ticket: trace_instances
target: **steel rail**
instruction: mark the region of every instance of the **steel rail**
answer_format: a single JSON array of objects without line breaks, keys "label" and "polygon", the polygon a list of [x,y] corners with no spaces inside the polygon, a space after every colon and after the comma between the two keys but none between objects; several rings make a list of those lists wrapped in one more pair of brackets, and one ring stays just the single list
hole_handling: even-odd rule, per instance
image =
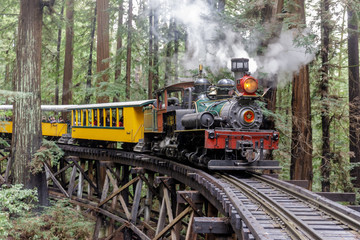
[{"label": "steel rail", "polygon": [[[320,196],[313,197],[315,196],[310,197],[302,193],[308,191],[305,189],[299,189],[295,190],[291,189],[290,185],[283,182],[279,183],[280,181],[276,179],[270,179],[254,174],[253,177],[258,179],[283,191],[291,194],[313,205],[324,212],[328,214],[333,218],[346,225],[355,231],[360,232],[360,214],[355,214],[350,217],[350,216],[343,213],[338,210],[336,204],[329,201],[320,201],[324,198]],[[332,206],[328,206],[329,203]],[[350,211],[353,212],[354,210]]]},{"label": "steel rail", "polygon": [[315,232],[315,231],[307,226],[304,222],[299,219],[293,214],[284,208],[275,201],[270,198],[255,188],[246,183],[239,181],[236,177],[229,175],[219,175],[224,179],[230,182],[234,185],[238,187],[246,194],[252,199],[256,200],[261,206],[265,208],[268,213],[274,218],[276,217],[280,218],[282,222],[287,227],[283,230],[288,230],[292,236],[296,239],[305,240],[303,239],[319,240],[324,239]]}]

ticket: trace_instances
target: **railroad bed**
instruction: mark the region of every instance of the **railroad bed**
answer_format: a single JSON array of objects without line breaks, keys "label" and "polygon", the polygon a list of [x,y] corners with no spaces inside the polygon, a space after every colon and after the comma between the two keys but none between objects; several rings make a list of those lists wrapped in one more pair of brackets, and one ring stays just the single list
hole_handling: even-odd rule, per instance
[{"label": "railroad bed", "polygon": [[[87,180],[91,178],[85,175],[90,173],[90,168],[86,169],[85,159],[99,162],[140,167],[145,171],[137,171],[138,179],[143,179],[146,183],[150,182],[143,173],[149,171],[158,173],[178,182],[199,193],[203,199],[215,207],[220,214],[226,218],[221,224],[227,224],[229,228],[227,235],[235,234],[237,239],[360,239],[360,213],[338,204],[307,190],[270,177],[247,174],[236,176],[213,172],[209,173],[183,164],[154,156],[112,149],[77,147],[79,146],[60,145],[67,155],[76,157],[83,162],[82,167],[76,160],[68,161],[69,166],[79,170],[79,177],[75,176],[76,171],[73,170],[72,182],[62,187],[72,186],[72,190],[65,190],[70,196],[75,194],[74,185],[81,189],[83,184],[75,179],[84,179],[83,174]],[[149,223],[144,223],[133,207],[142,208],[140,197],[134,196],[133,201],[124,212],[132,210],[126,219],[122,213],[113,219],[129,226],[142,239],[152,239],[140,233],[142,228],[141,223],[148,227]],[[188,199],[185,204],[187,210],[182,217],[192,212],[199,217],[192,218],[195,231],[200,234],[207,234],[211,224],[216,224],[203,212],[203,207],[198,208]],[[114,213],[123,211],[118,209],[111,213],[105,203],[120,192],[103,194],[100,198],[96,184],[91,184],[98,194],[99,202],[95,210],[99,213],[106,213],[108,217],[112,217]],[[155,224],[162,219],[169,224],[158,231],[170,232],[175,225],[172,221],[179,220],[176,215],[164,219],[165,213],[160,212],[153,222]],[[173,199],[174,194],[179,196],[179,191],[167,197]],[[170,239],[175,239],[172,231]],[[170,210],[167,204],[164,209],[168,208],[168,215]],[[122,188],[122,186],[117,186],[113,189]],[[133,180],[127,184],[134,184]],[[77,196],[81,195],[78,191]],[[164,190],[164,194],[168,192]]]},{"label": "railroad bed", "polygon": [[360,239],[360,227],[359,214],[340,205],[336,204],[310,192],[291,185],[278,180],[262,177],[254,175],[248,178],[225,175],[219,175],[218,178],[229,190],[227,191],[233,195],[232,201],[238,206],[243,208],[250,220],[249,225],[252,230],[248,237],[250,239],[318,239],[336,240],[341,239]]}]

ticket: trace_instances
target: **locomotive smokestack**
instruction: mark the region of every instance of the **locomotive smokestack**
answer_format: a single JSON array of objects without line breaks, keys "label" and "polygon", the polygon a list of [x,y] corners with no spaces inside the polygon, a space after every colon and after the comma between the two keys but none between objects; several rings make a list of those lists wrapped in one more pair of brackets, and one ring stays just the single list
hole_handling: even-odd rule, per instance
[{"label": "locomotive smokestack", "polygon": [[237,80],[241,78],[245,75],[249,75],[248,70],[249,72],[249,59],[245,58],[232,58],[231,61],[231,71],[234,72],[235,76],[235,80]]}]

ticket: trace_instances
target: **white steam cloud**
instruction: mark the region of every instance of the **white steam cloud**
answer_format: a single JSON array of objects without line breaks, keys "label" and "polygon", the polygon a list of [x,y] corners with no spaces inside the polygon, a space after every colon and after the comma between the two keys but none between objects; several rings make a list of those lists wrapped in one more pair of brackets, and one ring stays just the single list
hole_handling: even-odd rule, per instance
[{"label": "white steam cloud", "polygon": [[[314,54],[307,54],[305,47],[296,47],[294,44],[294,34],[291,30],[281,33],[280,37],[269,45],[263,56],[250,56],[245,49],[249,49],[244,45],[244,41],[241,33],[235,31],[234,26],[228,25],[221,23],[217,17],[214,9],[211,9],[207,1],[201,0],[193,0],[195,1],[176,3],[175,10],[171,13],[177,20],[181,24],[185,27],[187,34],[188,49],[182,61],[183,65],[186,69],[193,69],[200,64],[210,67],[213,72],[225,67],[230,68],[230,62],[231,58],[249,58],[249,71],[256,74],[256,71],[267,74],[269,76],[297,72],[301,66],[307,64],[314,58]],[[255,49],[254,45],[260,44],[261,40],[253,37],[251,49]],[[161,2],[163,0],[156,0]]]},{"label": "white steam cloud", "polygon": [[264,73],[271,75],[286,73],[291,73],[298,72],[301,66],[305,65],[311,62],[315,55],[312,53],[307,53],[307,48],[300,46],[294,46],[294,40],[295,32],[289,30],[281,33],[276,42],[269,44],[263,56],[259,56],[255,57],[256,61],[258,65],[258,70]]}]

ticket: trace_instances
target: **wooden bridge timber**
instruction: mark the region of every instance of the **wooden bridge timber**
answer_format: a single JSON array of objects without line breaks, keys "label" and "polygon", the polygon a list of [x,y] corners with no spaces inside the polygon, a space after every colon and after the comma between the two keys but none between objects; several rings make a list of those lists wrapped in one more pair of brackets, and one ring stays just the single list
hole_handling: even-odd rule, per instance
[{"label": "wooden bridge timber", "polygon": [[[93,239],[182,239],[191,240],[200,236],[207,239],[328,239],[326,234],[337,234],[344,239],[360,239],[359,230],[360,214],[355,211],[330,201],[306,190],[272,178],[269,182],[276,182],[280,186],[270,188],[264,183],[258,184],[258,189],[252,190],[242,190],[236,185],[242,181],[250,184],[255,180],[249,180],[251,176],[241,176],[232,184],[228,176],[221,176],[217,174],[211,174],[171,161],[157,157],[112,149],[90,148],[66,145],[60,145],[66,154],[58,166],[52,166],[44,165],[48,178],[49,188],[53,197],[69,198],[71,202],[77,205],[78,210],[86,212],[96,219],[95,229],[93,235]],[[294,196],[285,196],[284,190],[280,187],[292,189],[302,196],[306,196],[307,201],[315,201],[314,206],[307,208],[301,206],[303,219],[302,224],[309,225],[306,221],[311,218],[311,224],[318,228],[311,227],[310,233],[303,234],[305,230],[287,216],[278,216],[264,206],[264,197],[258,201],[245,191],[254,193],[263,189],[267,192],[273,193],[277,202],[293,202]],[[311,214],[317,210],[316,205],[335,209],[336,213],[327,213],[325,220],[320,217],[325,214],[325,210],[320,209],[320,214]],[[289,220],[296,230],[289,231],[289,225],[281,224]],[[10,174],[7,168],[2,180],[6,181]],[[326,223],[330,227],[324,227],[322,223]],[[297,215],[296,211],[288,215]]]}]

